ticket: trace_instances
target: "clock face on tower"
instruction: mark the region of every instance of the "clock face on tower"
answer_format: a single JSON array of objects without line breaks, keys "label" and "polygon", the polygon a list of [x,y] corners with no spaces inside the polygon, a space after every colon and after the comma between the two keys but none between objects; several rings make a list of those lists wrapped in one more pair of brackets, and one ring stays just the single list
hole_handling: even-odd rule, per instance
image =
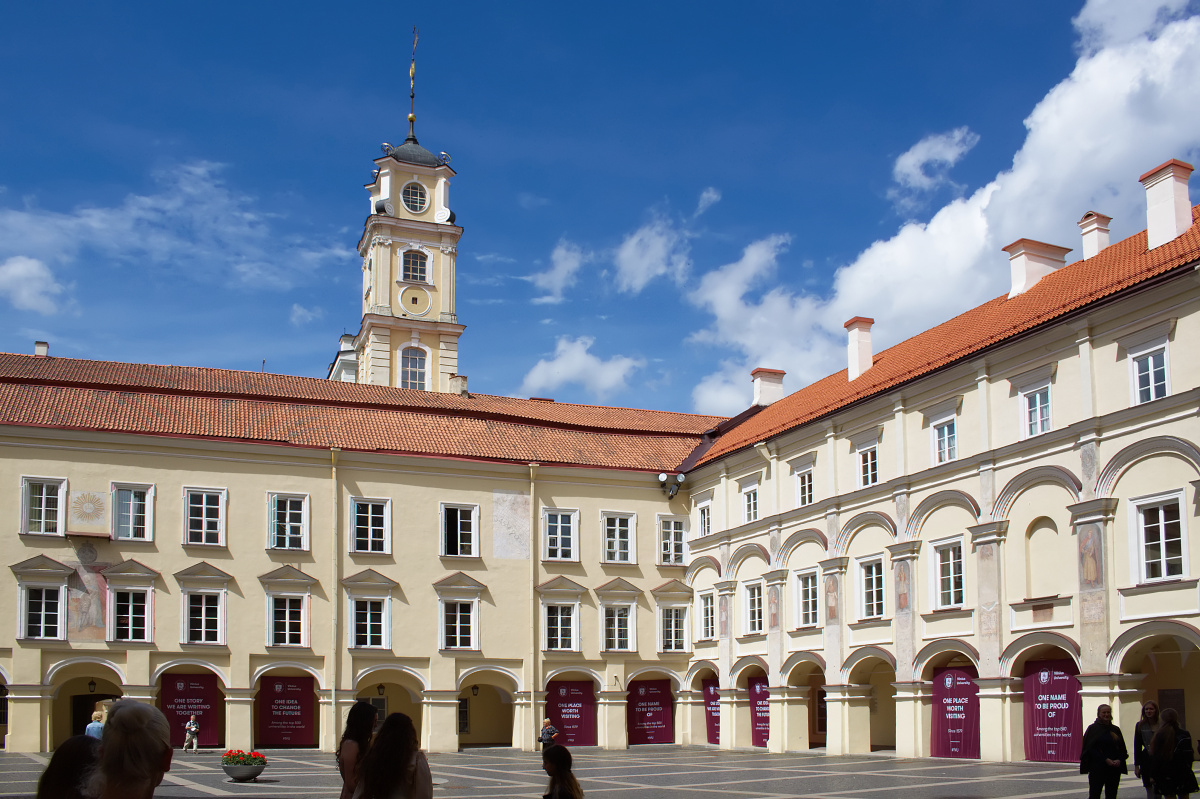
[{"label": "clock face on tower", "polygon": [[405,314],[413,316],[425,316],[429,311],[432,305],[432,298],[428,290],[420,286],[406,286],[400,292],[400,310]]}]

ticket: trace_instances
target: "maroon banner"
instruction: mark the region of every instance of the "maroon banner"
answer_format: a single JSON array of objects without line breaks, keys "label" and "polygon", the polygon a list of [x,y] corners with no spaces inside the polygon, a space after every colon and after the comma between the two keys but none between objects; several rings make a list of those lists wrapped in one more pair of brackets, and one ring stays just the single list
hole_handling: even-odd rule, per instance
[{"label": "maroon banner", "polygon": [[719,745],[720,717],[720,704],[718,691],[719,682],[716,678],[702,680],[702,690],[704,702],[707,739],[708,744]]},{"label": "maroon banner", "polygon": [[258,712],[257,747],[294,746],[314,746],[316,742],[314,678],[310,676],[290,677],[267,676],[261,679],[257,698]]},{"label": "maroon banner", "polygon": [[168,672],[160,677],[159,707],[169,722],[172,746],[182,746],[185,739],[185,726],[191,716],[195,714],[199,727],[198,743],[202,746],[216,746],[220,744],[222,729],[222,696],[218,687],[217,676],[211,673],[189,674],[176,674]]},{"label": "maroon banner", "polygon": [[1026,759],[1031,761],[1078,762],[1080,757],[1082,730],[1082,710],[1080,696],[1080,684],[1076,677],[1078,670],[1074,662],[1068,659],[1061,660],[1031,661],[1026,663],[1023,686],[1024,735]]},{"label": "maroon banner", "polygon": [[593,681],[551,681],[547,686],[546,716],[560,733],[555,742],[567,746],[595,746],[597,742],[596,725],[596,705]]},{"label": "maroon banner", "polygon": [[630,682],[627,699],[627,731],[629,744],[674,743],[673,695],[671,691],[670,680],[642,680]]},{"label": "maroon banner", "polygon": [[974,681],[978,676],[975,667],[960,668],[943,668],[934,670],[931,751],[933,757],[980,758],[980,727],[978,697],[978,686]]},{"label": "maroon banner", "polygon": [[768,680],[766,676],[753,676],[748,678],[747,685],[750,699],[751,719],[751,742],[754,747],[765,747],[768,741],[769,731]]}]

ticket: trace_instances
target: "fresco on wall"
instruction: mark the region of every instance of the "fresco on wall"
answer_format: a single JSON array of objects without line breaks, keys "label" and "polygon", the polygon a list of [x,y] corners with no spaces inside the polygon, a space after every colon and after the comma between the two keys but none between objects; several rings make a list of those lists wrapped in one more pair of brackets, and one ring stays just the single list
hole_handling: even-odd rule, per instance
[{"label": "fresco on wall", "polygon": [[67,587],[67,640],[72,641],[104,641],[106,637],[107,582],[100,572],[111,564],[91,562],[87,564],[81,563],[75,569],[75,573],[68,578]]}]

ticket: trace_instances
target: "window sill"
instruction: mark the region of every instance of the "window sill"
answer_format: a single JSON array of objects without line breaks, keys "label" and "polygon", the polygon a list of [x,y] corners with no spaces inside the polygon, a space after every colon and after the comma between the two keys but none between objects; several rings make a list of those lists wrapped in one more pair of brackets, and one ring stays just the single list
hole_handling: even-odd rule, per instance
[{"label": "window sill", "polygon": [[741,636],[737,636],[735,640],[739,643],[752,643],[765,640],[767,636],[765,632],[758,632],[754,633],[749,633]]},{"label": "window sill", "polygon": [[225,642],[191,642],[185,641],[180,644],[181,647],[194,647],[200,649],[223,649],[227,651],[230,649]]},{"label": "window sill", "polygon": [[932,621],[942,619],[967,618],[973,616],[973,609],[960,606],[939,608],[926,613],[920,614],[923,621]]},{"label": "window sill", "polygon": [[607,566],[638,566],[637,562],[628,560],[623,561],[619,560],[602,560],[600,565]]},{"label": "window sill", "polygon": [[139,647],[148,648],[155,647],[155,642],[148,640],[131,640],[114,639],[104,642],[112,647]]},{"label": "window sill", "polygon": [[687,565],[682,561],[677,562],[659,562],[657,565],[660,567],[672,567],[683,568]]},{"label": "window sill", "polygon": [[577,564],[580,562],[578,558],[542,558],[542,564]]},{"label": "window sill", "polygon": [[658,654],[662,656],[686,656],[690,654],[690,649],[670,649],[668,650],[659,650]]},{"label": "window sill", "polygon": [[578,648],[574,648],[570,649],[541,649],[542,655],[547,657],[566,656],[576,656],[582,654]]},{"label": "window sill", "polygon": [[107,540],[111,540],[113,543],[121,545],[136,544],[150,544],[154,543],[154,538],[131,538],[100,536],[95,536],[98,538],[103,538]]},{"label": "window sill", "polygon": [[809,633],[818,631],[822,629],[820,624],[810,624],[796,627],[789,631],[792,633]]},{"label": "window sill", "polygon": [[885,627],[891,624],[891,618],[879,617],[862,618],[857,621],[848,623],[847,627],[852,630],[866,630]]},{"label": "window sill", "polygon": [[637,650],[631,649],[603,649],[600,651],[604,654],[611,654],[615,655],[620,654],[636,654]]},{"label": "window sill", "polygon": [[211,549],[222,548],[226,548],[225,542],[211,543],[194,542],[184,541],[182,546],[189,547],[197,547]]},{"label": "window sill", "polygon": [[282,651],[292,652],[308,650],[311,655],[312,650],[310,645],[306,644],[269,644],[265,647],[268,652],[275,651],[284,652]]},{"label": "window sill", "polygon": [[371,551],[349,550],[348,555],[361,556],[389,557],[392,553],[384,551]]},{"label": "window sill", "polygon": [[1143,582],[1133,586],[1118,589],[1119,594],[1127,596],[1134,596],[1164,590],[1177,590],[1181,588],[1191,588],[1200,583],[1200,579],[1176,577],[1160,580]]},{"label": "window sill", "polygon": [[346,648],[352,653],[358,653],[371,654],[387,652],[392,652],[391,646],[377,645],[351,645]]},{"label": "window sill", "polygon": [[64,533],[53,532],[49,533],[23,530],[19,532],[21,536],[30,536],[46,538],[64,538],[66,537]]},{"label": "window sill", "polygon": [[305,553],[310,551],[309,546],[293,547],[284,547],[268,546],[265,551],[269,553]]},{"label": "window sill", "polygon": [[450,648],[444,647],[439,649],[439,653],[450,655],[457,654],[481,654],[481,650],[477,648],[462,647]]}]

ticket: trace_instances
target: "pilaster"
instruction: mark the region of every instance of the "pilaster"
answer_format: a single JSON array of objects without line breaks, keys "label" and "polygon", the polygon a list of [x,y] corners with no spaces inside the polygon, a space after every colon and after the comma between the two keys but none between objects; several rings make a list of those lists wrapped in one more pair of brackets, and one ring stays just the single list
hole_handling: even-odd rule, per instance
[{"label": "pilaster", "polygon": [[598,745],[607,749],[628,749],[628,743],[626,717],[628,695],[626,691],[599,691],[597,695],[597,709]]},{"label": "pilaster", "polygon": [[868,685],[826,685],[827,726],[827,751],[830,756],[870,752],[870,702],[872,687]]},{"label": "pilaster", "polygon": [[1080,642],[1081,648],[1081,673],[1094,674],[1107,672],[1107,655],[1109,636],[1111,557],[1113,536],[1112,522],[1118,503],[1117,498],[1099,498],[1067,506],[1075,532],[1078,550]]},{"label": "pilaster", "polygon": [[979,674],[983,679],[1000,677],[1001,637],[1001,616],[1003,605],[1002,556],[1001,546],[1007,534],[1008,520],[968,527],[975,556],[977,577],[977,613],[979,621]]},{"label": "pilaster", "polygon": [[896,681],[903,683],[913,679],[913,664],[915,657],[915,636],[914,611],[916,591],[915,576],[915,562],[920,552],[921,540],[912,540],[886,546],[893,569],[893,584],[895,588],[895,597],[892,605],[895,609],[892,625],[896,655]]},{"label": "pilaster", "polygon": [[253,748],[256,743],[253,738],[255,728],[253,716],[253,709],[256,691],[254,688],[224,688],[226,717],[225,744],[227,748]]},{"label": "pilaster", "polygon": [[844,659],[843,652],[843,637],[844,629],[842,589],[848,564],[848,557],[842,556],[824,560],[819,562],[822,576],[822,594],[824,598],[823,616],[825,625],[823,630],[824,648],[823,657],[827,665],[826,680],[830,679],[839,672]]},{"label": "pilaster", "polygon": [[1023,681],[1018,678],[981,678],[976,680],[979,690],[978,696],[981,731],[988,731],[980,736],[980,760],[999,762],[1025,760],[1023,714]]},{"label": "pilaster", "polygon": [[930,682],[914,681],[899,681],[892,684],[895,691],[896,737],[896,751],[898,756],[907,757],[927,757],[930,753],[932,714],[932,686]]},{"label": "pilaster", "polygon": [[422,746],[426,751],[450,753],[457,752],[459,748],[457,731],[458,727],[457,713],[459,690],[427,690],[422,692]]}]

